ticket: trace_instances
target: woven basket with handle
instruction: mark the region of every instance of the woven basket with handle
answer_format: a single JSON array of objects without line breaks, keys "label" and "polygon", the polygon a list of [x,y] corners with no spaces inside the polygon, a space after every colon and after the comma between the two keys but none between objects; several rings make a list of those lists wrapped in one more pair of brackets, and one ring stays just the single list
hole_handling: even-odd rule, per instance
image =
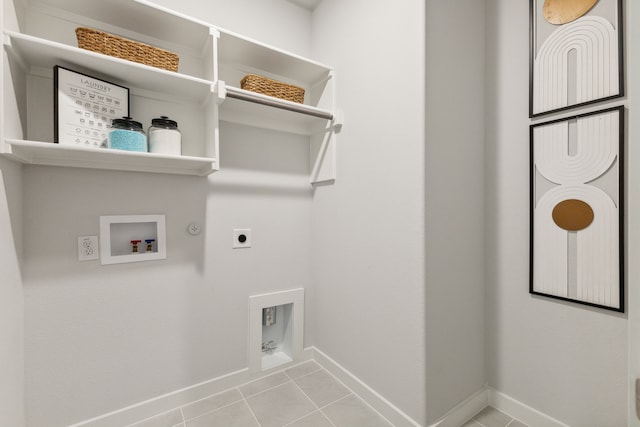
[{"label": "woven basket with handle", "polygon": [[179,59],[178,55],[169,51],[148,45],[104,32],[95,29],[83,27],[78,27],[76,31],[78,46],[84,49],[127,60],[171,71],[177,72]]}]

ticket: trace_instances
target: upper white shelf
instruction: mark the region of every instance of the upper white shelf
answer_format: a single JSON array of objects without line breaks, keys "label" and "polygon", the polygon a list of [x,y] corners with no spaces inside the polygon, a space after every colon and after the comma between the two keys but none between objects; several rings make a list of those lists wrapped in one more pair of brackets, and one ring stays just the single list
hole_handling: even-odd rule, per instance
[{"label": "upper white shelf", "polygon": [[65,145],[43,142],[5,139],[5,146],[4,155],[22,163],[29,164],[88,168],[127,171],[164,173],[201,176],[208,175],[217,169],[216,160],[211,158],[169,155],[108,149],[88,148],[72,145]]},{"label": "upper white shelf", "polygon": [[[312,182],[333,180],[335,166],[335,134],[339,124],[335,116],[333,68],[297,55],[230,32],[155,4],[147,0],[11,0],[23,22],[19,30],[5,28],[1,34],[4,51],[13,73],[3,74],[15,84],[0,96],[3,105],[18,105],[18,117],[5,117],[4,129],[0,129],[0,153],[9,158],[28,164],[206,176],[219,168],[219,120],[308,136],[311,147],[319,154],[311,160],[313,164]],[[175,156],[91,148],[42,142],[51,140],[46,124],[51,115],[50,92],[43,102],[27,102],[29,97],[50,83],[55,65],[64,67],[130,88],[135,115],[146,117],[158,109],[173,117],[182,115],[181,123],[186,123],[184,134],[188,153],[203,154],[208,157]],[[180,74],[105,55],[76,47],[74,30],[79,26],[91,27],[175,52],[180,58]],[[261,95],[224,84],[225,80],[237,85],[247,73],[254,73],[305,88],[305,105]],[[30,75],[44,78],[30,79]]]},{"label": "upper white shelf", "polygon": [[7,49],[16,55],[23,64],[30,67],[37,67],[52,70],[55,65],[70,67],[76,70],[81,67],[87,72],[101,75],[111,82],[121,84],[127,87],[135,87],[166,94],[180,99],[199,100],[203,103],[211,93],[213,83],[210,81],[133,62],[109,56],[24,34],[7,31],[3,40]]},{"label": "upper white shelf", "polygon": [[51,13],[63,12],[67,14],[82,17],[82,21],[92,20],[140,34],[144,34],[153,38],[184,46],[190,46],[196,49],[200,49],[205,45],[209,35],[209,24],[165,8],[149,1],[139,0],[28,0],[30,7],[45,8]]},{"label": "upper white shelf", "polygon": [[[332,68],[317,62],[268,46],[256,41],[228,32],[221,32],[218,44],[218,59],[221,64],[227,64],[232,67],[237,66],[248,71],[254,70],[262,70],[277,76],[283,76],[304,86],[310,86],[329,78]],[[224,80],[224,76],[219,77]]]}]

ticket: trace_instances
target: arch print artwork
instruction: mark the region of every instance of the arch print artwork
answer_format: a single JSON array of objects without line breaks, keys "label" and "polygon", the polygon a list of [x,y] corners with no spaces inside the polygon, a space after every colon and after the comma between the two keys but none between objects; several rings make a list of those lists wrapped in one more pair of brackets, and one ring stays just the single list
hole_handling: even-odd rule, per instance
[{"label": "arch print artwork", "polygon": [[530,129],[531,167],[531,212],[530,289],[531,293],[618,311],[624,311],[622,218],[623,208],[623,154],[624,106],[532,125]]},{"label": "arch print artwork", "polygon": [[622,0],[530,0],[531,7],[530,40],[530,117],[533,117],[623,96],[624,92],[622,41]]}]

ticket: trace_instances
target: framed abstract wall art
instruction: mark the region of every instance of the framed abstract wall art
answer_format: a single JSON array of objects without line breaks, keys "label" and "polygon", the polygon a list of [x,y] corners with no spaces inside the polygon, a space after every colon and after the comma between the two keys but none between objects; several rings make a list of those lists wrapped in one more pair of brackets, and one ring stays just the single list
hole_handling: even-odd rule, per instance
[{"label": "framed abstract wall art", "polygon": [[530,173],[531,207],[530,266],[530,293],[617,311],[624,312],[623,261],[623,181],[624,107],[620,106],[566,118],[530,125],[531,168]]},{"label": "framed abstract wall art", "polygon": [[622,0],[530,0],[530,93],[529,116],[533,117],[624,96],[622,9]]}]

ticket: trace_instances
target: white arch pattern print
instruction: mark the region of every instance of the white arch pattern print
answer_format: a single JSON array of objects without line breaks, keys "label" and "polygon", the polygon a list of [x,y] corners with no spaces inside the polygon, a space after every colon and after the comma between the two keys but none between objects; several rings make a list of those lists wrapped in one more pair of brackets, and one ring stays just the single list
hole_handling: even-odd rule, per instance
[{"label": "white arch pattern print", "polygon": [[614,28],[610,22],[599,16],[585,16],[571,23],[562,26],[551,34],[542,44],[534,60],[533,114],[557,109],[569,106],[569,88],[574,76],[569,76],[568,58],[571,51],[576,51],[575,102],[577,104],[618,94],[619,83],[618,39]]},{"label": "white arch pattern print", "polygon": [[588,227],[577,232],[576,276],[577,292],[574,299],[599,305],[617,307],[620,298],[619,279],[619,211],[613,199],[602,190],[588,183],[605,174],[618,158],[618,145],[619,129],[618,111],[577,118],[577,153],[569,156],[569,123],[565,121],[533,128],[536,147],[534,160],[537,171],[548,180],[558,185],[544,193],[537,202],[534,211],[534,242],[533,291],[568,298],[569,251],[568,246],[569,232],[559,227],[552,219],[552,210],[561,202],[572,199],[585,201],[594,211],[594,220]]}]

